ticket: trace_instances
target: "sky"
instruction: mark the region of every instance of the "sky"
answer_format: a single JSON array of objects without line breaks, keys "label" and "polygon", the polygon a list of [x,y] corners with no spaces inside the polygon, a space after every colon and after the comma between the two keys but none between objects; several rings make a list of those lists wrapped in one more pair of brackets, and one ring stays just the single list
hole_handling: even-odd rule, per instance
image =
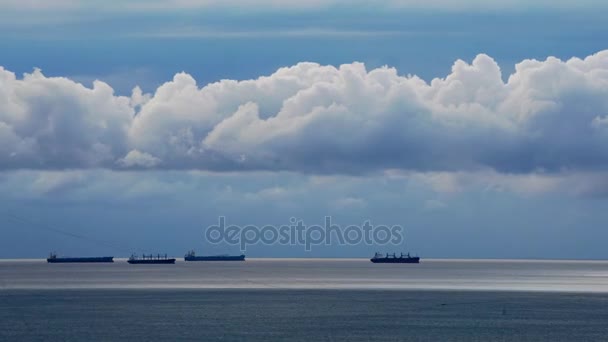
[{"label": "sky", "polygon": [[428,258],[522,258],[607,259],[608,177],[608,49],[606,45],[608,5],[601,1],[457,1],[273,1],[136,0],[118,1],[1,1],[0,7],[0,258],[40,258],[55,250],[61,255],[128,255],[132,252],[182,254],[192,248],[203,254],[240,253],[238,247],[206,243],[203,230],[223,216],[235,225],[289,224],[292,217],[310,224],[322,224],[326,215],[341,226],[366,222],[405,227],[405,246],[323,245],[306,252],[303,246],[253,245],[245,253],[253,257],[366,257],[377,251],[411,251]]}]

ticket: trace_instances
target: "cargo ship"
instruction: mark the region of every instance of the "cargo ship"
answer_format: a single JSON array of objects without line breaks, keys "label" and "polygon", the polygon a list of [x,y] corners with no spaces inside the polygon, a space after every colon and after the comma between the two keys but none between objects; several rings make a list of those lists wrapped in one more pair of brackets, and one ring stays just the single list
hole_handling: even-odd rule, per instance
[{"label": "cargo ship", "polygon": [[168,258],[166,254],[162,255],[159,254],[155,256],[151,254],[152,255],[147,255],[143,254],[141,258],[134,254],[126,261],[130,264],[175,264],[176,258]]},{"label": "cargo ship", "polygon": [[48,263],[113,263],[113,257],[57,257],[56,253],[51,253],[47,260]]},{"label": "cargo ship", "polygon": [[225,255],[203,256],[196,256],[194,251],[189,251],[184,257],[185,262],[186,261],[245,261],[245,255]]},{"label": "cargo ship", "polygon": [[420,263],[420,258],[416,256],[412,256],[408,253],[404,255],[403,253],[398,257],[394,254],[389,254],[383,255],[379,253],[375,253],[374,257],[369,260],[373,263]]}]

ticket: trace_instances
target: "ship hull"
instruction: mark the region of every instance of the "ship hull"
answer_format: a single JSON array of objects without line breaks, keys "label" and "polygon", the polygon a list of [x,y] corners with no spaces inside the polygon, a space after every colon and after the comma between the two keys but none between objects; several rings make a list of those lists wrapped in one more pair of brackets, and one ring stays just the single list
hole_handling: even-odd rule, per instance
[{"label": "ship hull", "polygon": [[113,263],[113,257],[86,257],[82,258],[48,258],[47,261],[49,263]]},{"label": "ship hull", "polygon": [[369,260],[373,263],[403,263],[410,264],[414,263],[416,264],[420,262],[420,258],[418,257],[413,257],[411,258],[373,258]]},{"label": "ship hull", "polygon": [[148,260],[128,260],[127,262],[130,264],[175,264],[176,259],[172,258],[173,259]]},{"label": "ship hull", "polygon": [[187,256],[183,259],[186,261],[245,261],[245,255],[242,255],[238,256]]}]

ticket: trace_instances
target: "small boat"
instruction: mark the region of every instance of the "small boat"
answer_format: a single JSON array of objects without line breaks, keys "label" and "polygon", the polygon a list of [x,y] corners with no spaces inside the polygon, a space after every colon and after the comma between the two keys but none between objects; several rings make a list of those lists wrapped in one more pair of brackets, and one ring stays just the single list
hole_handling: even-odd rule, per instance
[{"label": "small boat", "polygon": [[191,250],[184,256],[184,260],[187,261],[245,261],[245,255],[225,255],[203,256],[196,256],[194,251],[192,250]]},{"label": "small boat", "polygon": [[373,263],[420,263],[420,258],[416,256],[412,256],[408,253],[404,255],[403,253],[398,257],[394,254],[388,254],[387,252],[386,257],[379,253],[375,253],[374,257],[369,260]]},{"label": "small boat", "polygon": [[55,253],[51,253],[47,260],[48,263],[113,263],[113,257],[109,256],[110,257],[58,257]]},{"label": "small boat", "polygon": [[126,261],[130,264],[175,264],[176,258],[168,258],[166,254],[162,255],[159,254],[155,256],[151,254],[147,255],[143,254],[141,258],[134,254]]}]

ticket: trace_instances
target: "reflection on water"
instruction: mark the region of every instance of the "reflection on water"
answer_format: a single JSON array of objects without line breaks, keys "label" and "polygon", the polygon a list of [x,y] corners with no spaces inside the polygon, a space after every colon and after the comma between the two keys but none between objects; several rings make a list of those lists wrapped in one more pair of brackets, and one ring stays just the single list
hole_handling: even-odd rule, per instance
[{"label": "reflection on water", "polygon": [[0,260],[0,289],[136,288],[263,288],[296,289],[408,289],[475,290],[552,291],[592,292],[608,292],[608,261],[548,261],[526,260],[424,260],[419,264],[373,264],[366,259],[253,259],[243,262],[188,262],[179,261],[174,265],[130,265],[118,258],[114,264],[48,264],[42,260]]}]

